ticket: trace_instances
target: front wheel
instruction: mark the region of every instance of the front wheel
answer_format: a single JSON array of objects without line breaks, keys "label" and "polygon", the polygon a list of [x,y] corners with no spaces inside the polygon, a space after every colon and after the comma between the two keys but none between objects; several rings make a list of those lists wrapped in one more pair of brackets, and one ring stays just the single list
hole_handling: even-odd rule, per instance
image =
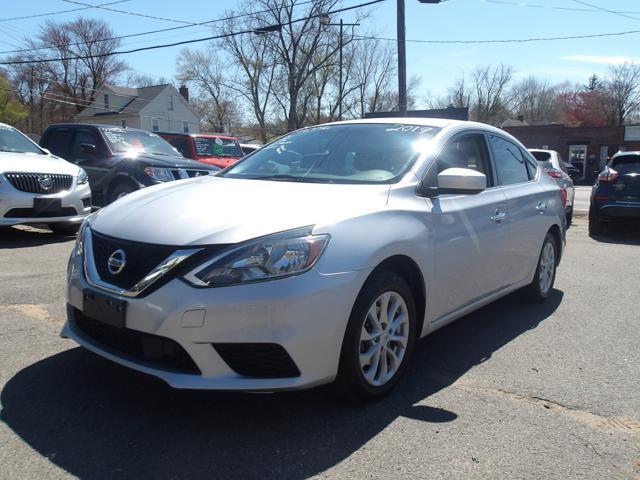
[{"label": "front wheel", "polygon": [[351,396],[361,401],[371,401],[382,397],[391,391],[405,371],[413,351],[416,338],[416,315],[415,302],[410,288],[403,278],[391,271],[380,271],[368,279],[356,300],[350,316],[343,342],[337,384]]},{"label": "front wheel", "polygon": [[551,233],[547,233],[544,240],[536,270],[532,283],[528,286],[529,295],[533,300],[541,302],[545,301],[550,295],[555,279],[558,254],[558,247],[555,238]]}]

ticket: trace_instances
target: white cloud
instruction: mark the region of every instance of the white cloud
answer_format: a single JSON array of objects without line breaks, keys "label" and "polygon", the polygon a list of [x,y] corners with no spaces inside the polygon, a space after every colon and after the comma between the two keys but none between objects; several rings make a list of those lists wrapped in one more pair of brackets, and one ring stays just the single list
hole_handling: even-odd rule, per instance
[{"label": "white cloud", "polygon": [[615,65],[619,65],[628,62],[636,62],[640,61],[639,57],[615,56],[587,55],[571,55],[569,56],[561,57],[561,60],[573,61],[576,62],[596,64]]}]

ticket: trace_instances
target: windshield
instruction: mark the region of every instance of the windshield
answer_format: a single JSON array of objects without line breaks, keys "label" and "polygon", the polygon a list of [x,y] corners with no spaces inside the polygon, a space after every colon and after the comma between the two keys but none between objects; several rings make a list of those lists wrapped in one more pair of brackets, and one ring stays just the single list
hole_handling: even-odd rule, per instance
[{"label": "windshield", "polygon": [[100,129],[105,137],[110,148],[114,152],[120,152],[145,153],[169,156],[178,157],[183,156],[167,142],[159,136],[149,132],[113,127]]},{"label": "windshield", "polygon": [[403,124],[342,124],[312,127],[294,132],[281,138],[257,151],[225,172],[223,176],[234,178],[262,179],[322,183],[396,183],[416,160],[419,155],[430,147],[430,141],[440,129],[435,127]]},{"label": "windshield", "polygon": [[203,137],[197,136],[193,138],[197,156],[206,157],[212,156],[227,157],[239,157],[243,156],[239,143],[236,139]]},{"label": "windshield", "polygon": [[0,152],[31,153],[44,155],[45,153],[40,148],[24,135],[13,127],[11,127],[0,125]]}]

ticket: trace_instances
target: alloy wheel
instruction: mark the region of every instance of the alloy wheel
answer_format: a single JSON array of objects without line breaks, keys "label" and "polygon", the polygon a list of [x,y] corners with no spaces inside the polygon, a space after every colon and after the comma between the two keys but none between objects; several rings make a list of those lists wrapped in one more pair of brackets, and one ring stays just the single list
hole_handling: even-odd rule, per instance
[{"label": "alloy wheel", "polygon": [[555,271],[555,248],[551,242],[547,242],[544,247],[541,254],[538,278],[541,293],[545,294],[549,291],[553,282]]},{"label": "alloy wheel", "polygon": [[383,293],[373,302],[368,310],[361,329],[359,348],[359,362],[362,375],[366,382],[373,386],[382,386],[392,379],[400,367],[407,350],[410,328],[408,308],[402,296],[396,292],[389,291]]}]

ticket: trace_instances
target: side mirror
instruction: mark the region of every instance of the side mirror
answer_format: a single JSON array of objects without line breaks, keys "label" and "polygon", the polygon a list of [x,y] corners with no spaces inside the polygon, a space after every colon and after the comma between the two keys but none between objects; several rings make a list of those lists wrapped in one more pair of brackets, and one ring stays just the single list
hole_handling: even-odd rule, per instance
[{"label": "side mirror", "polygon": [[97,153],[97,149],[95,145],[86,143],[81,143],[80,146],[82,153],[90,155],[96,155]]},{"label": "side mirror", "polygon": [[486,177],[484,174],[471,169],[463,168],[448,168],[437,175],[438,190],[440,194],[476,194],[486,190]]}]

